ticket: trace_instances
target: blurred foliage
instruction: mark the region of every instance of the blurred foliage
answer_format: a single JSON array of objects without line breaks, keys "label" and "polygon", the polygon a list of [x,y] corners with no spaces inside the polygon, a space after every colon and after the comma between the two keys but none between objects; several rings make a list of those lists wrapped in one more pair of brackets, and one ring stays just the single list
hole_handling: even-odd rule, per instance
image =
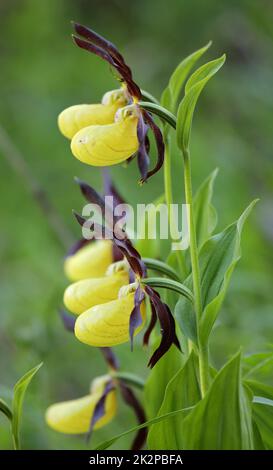
[{"label": "blurred foliage", "polygon": [[[273,238],[272,193],[273,174],[272,151],[273,101],[272,95],[273,67],[272,41],[273,3],[269,0],[207,0],[173,0],[169,2],[158,0],[131,2],[124,0],[48,0],[42,3],[35,0],[1,0],[0,5],[1,30],[0,123],[21,151],[76,239],[80,231],[71,215],[71,208],[81,209],[82,200],[73,182],[74,175],[84,178],[98,187],[99,171],[81,164],[72,157],[68,142],[57,132],[56,119],[59,112],[70,104],[98,101],[106,90],[117,87],[106,64],[73,46],[70,37],[70,19],[83,22],[115,42],[128,60],[140,85],[158,97],[172,70],[183,57],[213,39],[213,44],[208,55],[212,58],[226,51],[228,63],[208,87],[201,100],[194,123],[192,143],[193,171],[195,186],[217,166],[220,170],[216,183],[214,203],[218,210],[221,226],[234,220],[251,199],[259,196],[261,200],[247,225],[243,239],[243,258],[236,273],[218,325],[214,332],[212,350],[214,362],[218,366],[241,345],[245,353],[263,349],[273,336],[272,307],[273,258],[272,249]],[[105,372],[105,367],[98,351],[81,344],[63,330],[57,311],[66,282],[62,273],[63,248],[56,240],[35,202],[18,176],[13,172],[1,152],[1,219],[0,250],[1,261],[0,372],[0,396],[9,401],[11,387],[21,375],[40,361],[44,361],[43,369],[30,387],[26,397],[22,434],[22,446],[28,449],[87,448],[84,439],[64,436],[48,429],[44,422],[44,410],[54,401],[77,397],[87,392],[90,378]],[[131,203],[152,201],[162,193],[162,175],[157,176],[142,188],[132,182],[138,179],[136,166],[133,162],[128,168],[114,167],[112,173],[119,190]],[[93,445],[135,424],[134,417],[129,409],[121,404],[119,415],[112,424],[93,434]],[[117,348],[123,367],[146,376],[147,353],[137,346],[132,355],[127,344]],[[0,416],[0,448],[11,448],[7,422]],[[182,166],[173,168],[176,198],[182,198]],[[128,446],[128,440],[123,440],[117,446]]]}]

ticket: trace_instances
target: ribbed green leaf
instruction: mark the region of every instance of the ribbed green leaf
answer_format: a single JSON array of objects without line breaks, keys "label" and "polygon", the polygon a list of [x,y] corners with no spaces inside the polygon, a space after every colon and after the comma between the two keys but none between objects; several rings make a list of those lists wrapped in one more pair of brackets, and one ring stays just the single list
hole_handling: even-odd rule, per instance
[{"label": "ribbed green leaf", "polygon": [[198,60],[207,50],[210,47],[211,43],[210,41],[207,45],[201,48],[185,58],[180,63],[176,68],[170,78],[168,85],[165,89],[162,94],[161,100],[161,104],[173,112],[175,112],[178,100],[184,83],[188,75],[195,64]]},{"label": "ribbed green leaf", "polygon": [[164,398],[166,388],[169,382],[180,368],[181,368],[182,364],[183,356],[182,355],[175,346],[171,346],[167,353],[157,363],[151,371],[149,376],[146,382],[144,390],[145,402],[145,410],[149,418],[156,416],[160,408]]},{"label": "ribbed green leaf", "polygon": [[217,222],[217,216],[216,211],[211,202],[212,200],[214,182],[218,172],[218,169],[215,169],[205,180],[201,185],[197,191],[194,198],[193,205],[193,210],[195,222],[197,241],[198,247],[202,246],[213,232],[216,226]]},{"label": "ribbed green leaf", "polygon": [[253,435],[251,419],[251,406],[248,395],[242,385],[240,367],[240,355],[238,354],[220,370],[206,395],[187,416],[184,420],[183,437],[183,449],[190,450],[207,450],[211,449],[216,450],[248,450],[253,449]]},{"label": "ribbed green leaf", "polygon": [[185,308],[185,304],[184,299],[180,297],[175,306],[174,316],[179,326],[181,331],[186,337],[192,341],[197,344],[197,329],[195,316],[193,312],[193,305],[189,308]]},{"label": "ribbed green leaf", "polygon": [[223,65],[225,61],[225,54],[223,56],[215,60],[208,62],[195,71],[193,75],[189,79],[186,84],[185,91],[185,95],[179,106],[177,116],[177,146],[183,151],[188,149],[190,137],[193,115],[197,101],[201,92],[207,83],[217,72]]},{"label": "ribbed green leaf", "polygon": [[242,362],[244,378],[247,379],[252,379],[269,383],[269,384],[273,384],[273,351],[268,352],[256,353],[243,358]]},{"label": "ribbed green leaf", "polygon": [[146,422],[129,429],[100,444],[93,450],[104,450],[108,448],[118,440],[123,437],[129,434],[137,431],[144,428],[160,422],[163,421],[167,422],[167,420],[171,419],[175,416],[183,416],[184,413],[188,413],[191,409],[180,409],[175,411],[168,413],[164,415],[158,416]]},{"label": "ribbed green leaf", "polygon": [[250,388],[254,395],[252,407],[253,411],[253,418],[259,430],[263,442],[267,449],[273,450],[273,387],[264,384],[257,381],[250,380],[246,382],[249,388]]},{"label": "ribbed green leaf", "polygon": [[[240,257],[240,242],[242,229],[245,221],[257,201],[253,201],[247,208],[241,216],[238,221],[229,226],[222,232],[215,235],[205,242],[200,252],[199,263],[200,261],[201,282],[203,310],[202,318],[200,324],[200,338],[203,343],[207,341],[220,309],[226,293],[232,273]],[[183,318],[187,319],[188,324],[194,324],[194,311],[193,307],[189,301],[181,297],[179,308],[182,320],[180,321],[177,315],[176,319],[182,328]],[[192,291],[192,278],[190,275],[183,284]],[[190,335],[190,339],[195,340]]]},{"label": "ribbed green leaf", "polygon": [[42,365],[41,363],[29,371],[15,384],[14,388],[14,392],[12,408],[13,419],[12,420],[12,431],[15,449],[20,449],[20,439],[19,435],[20,423],[21,420],[23,403],[26,390],[32,379]]},{"label": "ribbed green leaf", "polygon": [[[164,400],[158,414],[160,416],[171,412],[181,408],[188,408],[194,406],[201,398],[200,390],[197,375],[198,375],[196,362],[196,358],[193,353],[192,353],[185,364],[177,373],[169,383],[166,389]],[[185,411],[185,414],[175,416],[167,421],[161,422],[152,426],[148,435],[148,445],[149,449],[158,450],[162,450],[166,449],[171,450],[178,450],[183,448],[183,438],[184,420],[187,414]]]},{"label": "ribbed green leaf", "polygon": [[205,343],[209,336],[218,314],[225,296],[233,271],[240,257],[240,245],[242,229],[246,220],[257,201],[255,200],[249,205],[238,220],[221,233],[216,235],[206,242],[202,249],[200,254],[202,278],[201,284],[202,292],[202,298],[204,309],[200,325],[200,336],[201,342]]}]

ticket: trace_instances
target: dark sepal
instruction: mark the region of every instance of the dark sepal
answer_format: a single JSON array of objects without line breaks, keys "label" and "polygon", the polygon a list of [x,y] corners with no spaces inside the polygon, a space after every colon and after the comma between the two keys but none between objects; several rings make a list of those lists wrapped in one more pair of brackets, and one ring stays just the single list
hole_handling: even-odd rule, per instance
[{"label": "dark sepal", "polygon": [[119,362],[117,358],[112,349],[113,348],[107,347],[101,347],[98,349],[100,349],[106,362],[109,366],[110,368],[114,370],[118,370],[119,368]]},{"label": "dark sepal", "polygon": [[[108,228],[97,223],[89,223],[88,219],[82,216],[74,210],[72,212],[75,217],[77,221],[83,228],[84,225],[86,229],[92,230],[93,234],[93,239],[100,239],[100,238],[112,240],[114,236],[111,230],[108,229]],[[90,225],[86,226],[87,222]]]},{"label": "dark sepal", "polygon": [[81,190],[82,194],[87,201],[93,204],[95,204],[99,206],[104,213],[105,211],[105,202],[102,196],[93,188],[87,183],[81,180],[77,177],[74,178],[75,181],[79,186]]},{"label": "dark sepal", "polygon": [[112,391],[115,387],[111,379],[110,381],[106,383],[104,390],[102,395],[96,404],[95,407],[92,417],[89,430],[86,437],[87,441],[87,443],[90,439],[95,425],[104,415],[106,410],[105,409],[105,405],[108,394]]},{"label": "dark sepal", "polygon": [[151,116],[146,110],[142,109],[142,113],[145,121],[153,132],[155,138],[157,149],[157,161],[156,165],[152,170],[148,171],[147,175],[145,179],[142,178],[141,183],[145,182],[149,178],[160,170],[164,162],[164,149],[165,149],[163,137],[161,131],[157,125],[155,123],[152,117]]},{"label": "dark sepal", "polygon": [[[119,384],[122,396],[126,404],[128,404],[134,411],[140,425],[146,421],[145,411],[137,398],[131,388],[122,381],[120,381]],[[147,427],[139,430],[131,446],[131,450],[135,451],[140,450],[143,446],[146,440],[147,434]]]},{"label": "dark sepal", "polygon": [[121,240],[115,237],[114,235],[114,242],[126,258],[130,266],[136,275],[137,275],[142,278],[146,276],[146,269],[145,265],[141,259],[141,257],[137,250],[134,248],[130,240],[128,239]]},{"label": "dark sepal", "polygon": [[111,177],[110,176],[108,168],[104,167],[106,168],[103,168],[103,175],[104,191],[104,195],[107,196],[112,196],[113,198],[113,204],[114,208],[118,205],[122,204],[126,204],[124,198],[120,195],[112,181]]},{"label": "dark sepal", "polygon": [[119,63],[125,65],[126,65],[124,60],[122,56],[119,52],[116,46],[111,42],[105,39],[105,38],[89,28],[85,26],[75,22],[72,22],[75,31],[78,35],[83,37],[107,52]]},{"label": "dark sepal", "polygon": [[150,161],[149,154],[148,156],[149,148],[149,140],[147,135],[148,129],[148,127],[145,123],[142,115],[140,115],[140,117],[138,121],[137,132],[138,139],[139,143],[139,147],[137,155],[138,165],[141,176],[141,181],[146,181],[147,178]]},{"label": "dark sepal", "polygon": [[66,330],[70,332],[74,332],[74,328],[76,320],[75,316],[69,313],[64,309],[59,309],[59,311],[58,311],[63,324]]},{"label": "dark sepal", "polygon": [[148,366],[152,368],[169,349],[171,346],[173,344],[177,346],[179,350],[181,350],[180,346],[175,330],[175,323],[169,308],[165,303],[161,301],[159,294],[153,289],[149,286],[145,286],[145,291],[149,296],[151,301],[155,308],[156,313],[160,324],[162,338],[159,346],[153,354],[149,361]]},{"label": "dark sepal", "polygon": [[133,350],[133,345],[134,333],[137,328],[141,325],[143,320],[141,314],[141,305],[142,303],[145,299],[145,295],[143,289],[139,286],[138,286],[135,292],[134,297],[134,307],[131,313],[129,323],[129,331],[131,346],[131,350]]},{"label": "dark sepal", "polygon": [[156,325],[157,317],[155,308],[152,302],[150,302],[151,308],[151,316],[149,325],[144,335],[143,339],[143,343],[144,345],[148,345],[149,344],[149,340],[151,333],[155,326]]},{"label": "dark sepal", "polygon": [[75,43],[80,47],[90,52],[95,54],[100,57],[106,61],[116,69],[120,75],[127,86],[127,89],[130,95],[139,99],[141,99],[141,93],[140,89],[137,84],[133,81],[131,69],[127,65],[124,60],[122,56],[117,49],[112,43],[96,33],[92,30],[82,25],[75,23],[74,26],[76,33],[88,40],[87,41],[79,38],[76,36],[72,36]]}]

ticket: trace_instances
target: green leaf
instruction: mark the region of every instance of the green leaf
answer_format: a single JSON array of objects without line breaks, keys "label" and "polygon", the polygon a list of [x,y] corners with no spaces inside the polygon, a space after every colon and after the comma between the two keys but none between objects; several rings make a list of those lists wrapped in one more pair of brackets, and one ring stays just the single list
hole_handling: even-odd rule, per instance
[{"label": "green leaf", "polygon": [[253,380],[248,380],[246,385],[250,388],[254,395],[252,407],[253,411],[253,418],[257,426],[262,439],[267,449],[273,450],[273,387],[267,385]]},{"label": "green leaf", "polygon": [[152,286],[150,287],[165,288],[175,292],[186,298],[191,302],[193,302],[193,295],[190,289],[189,289],[183,284],[172,279],[152,277],[151,278],[147,277],[149,278],[143,278],[141,281],[142,284]]},{"label": "green leaf", "polygon": [[260,381],[265,381],[273,385],[273,351],[268,351],[270,352],[257,353],[244,357],[242,361],[244,378],[247,379],[254,379]]},{"label": "green leaf", "polygon": [[162,105],[168,108],[173,112],[175,112],[178,99],[185,81],[192,68],[202,55],[207,51],[211,44],[211,41],[207,45],[201,48],[185,58],[180,63],[175,69],[173,73],[170,78],[168,85],[162,93],[161,102]]},{"label": "green leaf", "polygon": [[[183,362],[183,357],[176,347],[172,345],[170,349],[167,352],[154,367],[151,371],[149,376],[146,382],[144,390],[145,402],[145,409],[147,414],[149,418],[156,416],[160,408],[164,398],[166,388],[169,382],[181,367]],[[158,345],[156,342],[155,347]]]},{"label": "green leaf", "polygon": [[24,398],[25,393],[29,384],[34,376],[41,367],[43,363],[41,363],[29,371],[15,384],[14,388],[14,392],[12,408],[13,417],[12,422],[12,431],[15,449],[20,449],[20,439],[19,434],[20,426],[20,422],[22,414],[22,410]]},{"label": "green leaf", "polygon": [[207,341],[218,314],[226,294],[229,283],[234,269],[240,258],[241,253],[240,248],[241,235],[244,224],[252,209],[258,200],[255,200],[249,205],[238,220],[230,226],[223,232],[214,236],[206,242],[202,249],[200,254],[202,278],[201,282],[203,307],[205,307],[202,316],[200,324],[200,340],[204,345]]},{"label": "green leaf", "polygon": [[12,418],[12,412],[8,405],[7,404],[4,400],[0,398],[0,410],[11,422]]},{"label": "green leaf", "polygon": [[[201,250],[199,259],[200,265],[203,312],[200,324],[200,339],[203,345],[206,343],[221,307],[223,301],[225,297],[232,273],[240,257],[240,241],[242,229],[245,221],[257,201],[253,201],[247,208],[241,216],[238,221],[229,226],[222,232],[215,235],[205,242]],[[181,297],[179,309],[182,320],[180,321],[177,315],[176,318],[181,327],[183,323],[183,319],[186,319],[188,324],[194,324],[194,318],[195,316],[193,306],[187,299]],[[190,275],[184,282],[185,287],[192,289],[192,276]],[[194,341],[192,335],[188,337]]]},{"label": "green leaf", "polygon": [[108,448],[118,440],[123,437],[124,437],[129,434],[137,431],[141,429],[145,428],[162,421],[167,421],[167,420],[172,418],[177,415],[178,415],[182,416],[185,412],[186,413],[191,409],[180,409],[169,413],[168,414],[156,417],[139,425],[134,427],[115,436],[109,440],[105,441],[98,446],[93,450],[104,450]]},{"label": "green leaf", "polygon": [[185,95],[179,106],[177,116],[177,146],[183,151],[188,150],[190,137],[192,122],[195,107],[201,92],[207,83],[218,71],[223,65],[225,61],[225,54],[223,56],[215,60],[208,62],[195,71],[186,84],[185,91]]},{"label": "green leaf", "polygon": [[185,336],[196,344],[197,344],[197,334],[196,319],[193,313],[193,307],[189,308],[185,308],[185,304],[184,299],[180,298],[175,305],[174,316],[182,332]]},{"label": "green leaf", "polygon": [[[160,416],[165,415],[178,409],[185,409],[193,407],[201,398],[200,388],[199,388],[196,356],[192,353],[185,364],[177,373],[169,383],[166,389],[164,400],[158,414]],[[178,450],[183,448],[183,441],[184,419],[188,413],[184,414],[175,416],[167,421],[161,422],[152,426],[148,435],[148,448],[154,450],[161,450],[165,449],[172,450]]]},{"label": "green leaf", "polygon": [[253,449],[253,436],[251,418],[251,407],[248,395],[242,386],[240,366],[240,354],[237,354],[220,370],[205,397],[194,408],[187,416],[184,420],[183,445],[182,449],[189,450],[248,450]]},{"label": "green leaf", "polygon": [[193,210],[195,222],[197,241],[198,247],[201,247],[207,240],[214,230],[216,226],[217,220],[217,216],[216,211],[211,202],[212,199],[214,182],[218,172],[218,169],[215,169],[206,179],[199,188],[196,193],[194,198],[193,205]]}]

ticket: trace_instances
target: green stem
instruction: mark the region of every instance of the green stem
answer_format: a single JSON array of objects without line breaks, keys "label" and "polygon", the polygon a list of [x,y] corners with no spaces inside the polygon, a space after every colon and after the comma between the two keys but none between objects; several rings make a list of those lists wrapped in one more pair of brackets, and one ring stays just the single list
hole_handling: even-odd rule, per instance
[{"label": "green stem", "polygon": [[193,211],[193,201],[192,188],[191,175],[190,154],[188,149],[184,149],[183,153],[184,161],[184,173],[185,195],[188,212],[188,218],[190,234],[190,253],[192,269],[193,290],[194,298],[194,303],[196,315],[197,332],[199,347],[199,357],[200,383],[202,395],[203,397],[208,389],[209,381],[208,352],[208,347],[200,344],[200,338],[199,329],[202,313],[201,283],[199,262],[198,257],[198,250],[197,245],[195,225]]},{"label": "green stem", "polygon": [[[164,178],[165,196],[168,212],[169,226],[174,229],[176,227],[176,223],[174,223],[173,210],[172,204],[173,204],[172,182],[171,167],[171,157],[169,149],[169,144],[167,132],[165,132],[165,136],[164,141],[165,145],[164,166]],[[175,252],[180,273],[183,278],[184,278],[187,271],[185,260],[183,254],[180,250],[176,250]],[[179,238],[178,233],[176,238],[172,232],[172,241]]]}]

